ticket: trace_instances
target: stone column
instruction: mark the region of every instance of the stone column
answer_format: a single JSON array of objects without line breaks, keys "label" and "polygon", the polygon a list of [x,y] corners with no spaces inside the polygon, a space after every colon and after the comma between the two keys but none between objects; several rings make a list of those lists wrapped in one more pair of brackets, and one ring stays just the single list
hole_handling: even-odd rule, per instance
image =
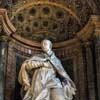
[{"label": "stone column", "polygon": [[[82,67],[81,67],[80,72],[81,70],[80,74],[80,78],[82,82],[81,85],[80,90],[80,94],[82,98],[79,100],[96,100],[95,95],[95,87],[94,72],[93,59],[93,55],[92,51],[91,42],[83,42],[81,43],[82,53],[82,58],[79,59],[81,59],[80,63],[82,60],[81,66],[84,66]],[[83,77],[83,81],[82,79]]]},{"label": "stone column", "polygon": [[[80,91],[83,91],[83,99],[82,100],[89,100],[89,98],[88,98],[88,79],[87,79],[87,62],[86,62],[86,49],[85,49],[85,44],[84,43],[81,43],[81,48],[82,48],[82,56],[81,59],[82,59],[82,62],[83,64],[80,65],[83,66],[83,68],[81,68],[83,70],[81,71],[80,75],[82,75],[82,76],[80,76],[81,79],[83,78],[83,80],[81,80],[82,81],[82,85],[85,86],[83,87],[83,90]],[[82,88],[81,86],[80,88]],[[83,75],[82,74],[83,74]],[[84,90],[84,91],[83,90]]]},{"label": "stone column", "polygon": [[4,100],[4,87],[5,75],[5,71],[4,73],[6,65],[7,49],[7,43],[4,39],[0,37],[0,100]]},{"label": "stone column", "polygon": [[93,59],[93,55],[92,48],[93,50],[92,46],[92,42],[86,42],[85,45],[85,51],[86,55],[85,53],[86,61],[86,69],[87,73],[86,71],[87,76],[87,80],[88,90],[88,100],[96,100],[95,87],[95,75],[94,68]]},{"label": "stone column", "polygon": [[94,51],[94,59],[95,67],[94,65],[95,69],[94,72],[95,70],[95,80],[96,86],[95,84],[96,92],[96,100],[100,100],[100,16],[92,16],[92,21],[94,25],[94,33],[93,37],[94,41],[93,39],[94,43],[93,41],[94,45],[94,49],[93,47]]},{"label": "stone column", "polygon": [[95,61],[96,67],[95,65],[96,69],[96,81],[97,87],[96,85],[97,93],[97,100],[100,100],[100,35],[96,36],[95,36],[94,40],[95,52]]}]

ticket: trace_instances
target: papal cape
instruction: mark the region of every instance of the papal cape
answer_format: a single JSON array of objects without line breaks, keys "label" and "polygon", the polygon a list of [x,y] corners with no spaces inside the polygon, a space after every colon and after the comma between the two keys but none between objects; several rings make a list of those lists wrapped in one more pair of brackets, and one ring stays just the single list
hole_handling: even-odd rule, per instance
[{"label": "papal cape", "polygon": [[[41,54],[34,56],[31,58],[27,60],[22,64],[19,74],[19,83],[22,84],[22,88],[25,92],[25,94],[23,98],[23,100],[51,100],[50,97],[50,89],[55,88],[62,88],[64,92],[64,94],[66,98],[66,100],[72,100],[72,98],[75,93],[75,87],[71,86],[70,82],[69,79],[70,80],[69,76],[68,76],[63,68],[62,64],[61,63],[57,57],[56,57],[54,53],[49,57],[49,56],[45,54]],[[62,84],[59,78],[56,77],[56,73],[60,74],[61,75],[65,76],[66,79],[68,79],[68,81],[67,84]],[[46,63],[47,61],[48,66],[45,66],[44,63]],[[27,90],[26,86],[30,86]]]}]

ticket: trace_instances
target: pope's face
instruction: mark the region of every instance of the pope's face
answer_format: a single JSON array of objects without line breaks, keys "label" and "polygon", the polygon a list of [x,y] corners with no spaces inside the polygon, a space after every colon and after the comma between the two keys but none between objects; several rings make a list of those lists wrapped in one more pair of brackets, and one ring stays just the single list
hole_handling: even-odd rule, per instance
[{"label": "pope's face", "polygon": [[42,50],[47,53],[47,52],[51,50],[51,43],[48,41],[43,41],[42,44]]}]

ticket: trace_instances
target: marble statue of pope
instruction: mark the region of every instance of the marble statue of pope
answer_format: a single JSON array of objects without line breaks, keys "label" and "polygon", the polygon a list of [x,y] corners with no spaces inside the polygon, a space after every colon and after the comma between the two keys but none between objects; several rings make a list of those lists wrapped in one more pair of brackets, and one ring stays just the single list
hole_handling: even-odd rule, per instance
[{"label": "marble statue of pope", "polygon": [[[60,61],[55,55],[55,54],[52,50],[52,44],[50,40],[46,40],[46,39],[41,42],[41,46],[43,51],[43,53],[35,55],[32,57],[23,62],[23,63],[20,70],[18,79],[20,84],[22,85],[22,91],[25,91],[21,93],[23,94],[22,99],[25,100],[72,100],[73,96],[74,95],[75,95],[76,88],[74,83],[70,78],[64,69]],[[64,81],[62,81],[57,77],[57,73],[58,74],[62,77]]]}]

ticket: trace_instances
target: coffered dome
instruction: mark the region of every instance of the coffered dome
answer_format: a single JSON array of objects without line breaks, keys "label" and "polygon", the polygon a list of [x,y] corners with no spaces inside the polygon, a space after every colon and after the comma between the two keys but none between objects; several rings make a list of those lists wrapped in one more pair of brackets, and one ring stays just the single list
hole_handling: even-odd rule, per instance
[{"label": "coffered dome", "polygon": [[[27,0],[25,1],[21,0],[14,4],[13,6],[11,20],[16,28],[17,28],[17,30],[16,34],[17,34],[26,39],[33,41],[40,41],[45,38],[47,38],[53,41],[54,42],[59,42],[68,40],[75,37],[76,33],[78,32],[85,26],[89,19],[91,15],[97,12],[97,9],[95,3],[91,1],[91,5],[89,1],[85,0]],[[91,6],[95,6],[93,10]]]}]

